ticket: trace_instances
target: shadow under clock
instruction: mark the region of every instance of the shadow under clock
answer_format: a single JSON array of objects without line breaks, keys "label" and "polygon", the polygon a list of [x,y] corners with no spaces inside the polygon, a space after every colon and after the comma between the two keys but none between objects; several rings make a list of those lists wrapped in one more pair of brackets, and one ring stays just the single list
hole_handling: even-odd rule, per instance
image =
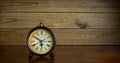
[{"label": "shadow under clock", "polygon": [[55,63],[55,59],[53,58],[40,57],[36,57],[38,58],[29,58],[28,62],[29,60],[29,63]]}]

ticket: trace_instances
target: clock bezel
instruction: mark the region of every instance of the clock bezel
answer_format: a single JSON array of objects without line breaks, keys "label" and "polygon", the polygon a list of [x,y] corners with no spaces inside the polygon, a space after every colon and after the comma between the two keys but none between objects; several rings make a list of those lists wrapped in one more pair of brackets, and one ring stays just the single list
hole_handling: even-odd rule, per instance
[{"label": "clock bezel", "polygon": [[[30,30],[27,36],[26,43],[27,47],[31,53],[32,53],[38,56],[44,56],[50,53],[55,47],[56,43],[56,39],[54,33],[48,28],[43,26],[41,27],[42,26],[38,26]],[[31,49],[29,45],[28,46],[28,41],[31,34],[33,32],[36,30],[40,30],[38,29],[43,29],[47,31],[51,34],[53,41],[53,45],[51,49],[51,51],[50,49],[47,53],[43,54],[39,54],[35,52],[32,50]]]}]

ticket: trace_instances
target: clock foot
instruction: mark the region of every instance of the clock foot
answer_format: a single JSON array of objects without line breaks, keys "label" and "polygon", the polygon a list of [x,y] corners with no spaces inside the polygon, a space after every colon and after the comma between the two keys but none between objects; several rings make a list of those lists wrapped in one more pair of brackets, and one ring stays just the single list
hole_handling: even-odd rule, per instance
[{"label": "clock foot", "polygon": [[28,53],[29,60],[30,59],[33,57],[33,53]]},{"label": "clock foot", "polygon": [[55,57],[55,53],[50,53],[50,57],[51,59]]}]

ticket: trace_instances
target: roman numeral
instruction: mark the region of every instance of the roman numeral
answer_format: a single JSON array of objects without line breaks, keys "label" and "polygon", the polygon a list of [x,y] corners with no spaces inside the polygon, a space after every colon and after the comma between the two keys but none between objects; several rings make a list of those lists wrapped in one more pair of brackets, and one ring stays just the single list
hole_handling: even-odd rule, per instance
[{"label": "roman numeral", "polygon": [[32,46],[35,46],[37,44],[32,44]]},{"label": "roman numeral", "polygon": [[49,46],[51,45],[47,44],[48,47],[51,47]]},{"label": "roman numeral", "polygon": [[32,40],[31,42],[36,42]]},{"label": "roman numeral", "polygon": [[36,51],[38,48],[39,47],[36,47]]},{"label": "roman numeral", "polygon": [[43,35],[43,31],[41,31],[41,35]]},{"label": "roman numeral", "polygon": [[51,42],[53,41],[49,41],[47,42]]},{"label": "roman numeral", "polygon": [[46,50],[47,50],[45,46],[44,48]]},{"label": "roman numeral", "polygon": [[42,48],[40,48],[40,51],[42,51]]},{"label": "roman numeral", "polygon": [[49,36],[46,38],[51,38]]},{"label": "roman numeral", "polygon": [[40,35],[38,33],[35,34]]}]

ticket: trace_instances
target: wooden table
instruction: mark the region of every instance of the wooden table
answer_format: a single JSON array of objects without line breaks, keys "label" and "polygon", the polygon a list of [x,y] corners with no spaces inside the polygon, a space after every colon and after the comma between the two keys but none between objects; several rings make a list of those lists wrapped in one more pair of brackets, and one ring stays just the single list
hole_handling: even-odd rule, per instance
[{"label": "wooden table", "polygon": [[11,45],[9,46],[0,46],[0,63],[120,63],[120,46],[56,46],[56,48],[54,50],[55,55],[56,55],[54,59],[50,59],[49,56],[44,57],[46,58],[42,58],[35,56],[34,55],[33,59],[29,60],[27,56],[28,52],[29,52],[26,46],[15,46]]}]

